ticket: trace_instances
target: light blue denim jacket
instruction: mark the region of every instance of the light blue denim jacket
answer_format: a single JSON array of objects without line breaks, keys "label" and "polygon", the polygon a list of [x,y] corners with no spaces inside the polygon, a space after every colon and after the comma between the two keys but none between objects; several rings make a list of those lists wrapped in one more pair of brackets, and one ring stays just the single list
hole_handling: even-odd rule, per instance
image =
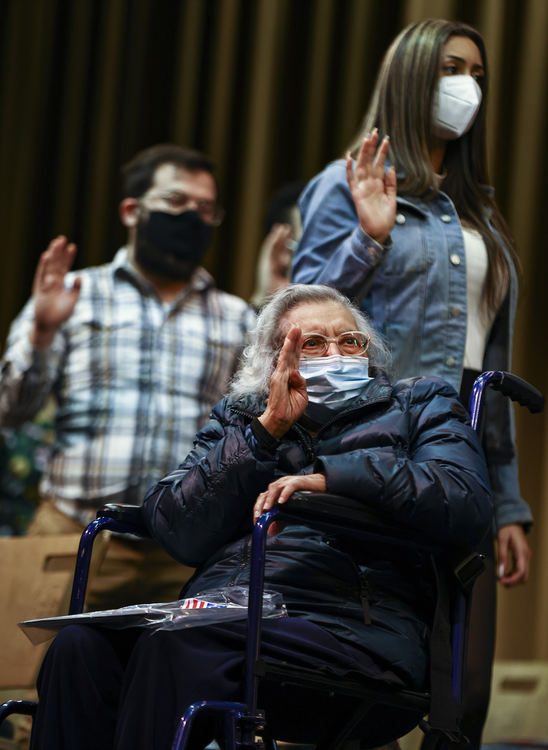
[{"label": "light blue denim jacket", "polygon": [[[458,392],[462,375],[466,332],[467,305],[465,252],[460,222],[452,201],[441,191],[433,201],[425,202],[413,197],[397,197],[397,215],[390,242],[383,247],[364,233],[360,226],[346,179],[345,161],[341,159],[330,164],[307,185],[299,201],[304,232],[295,253],[292,280],[297,283],[326,284],[335,287],[356,302],[386,339],[392,351],[395,377],[399,379],[419,375],[436,375],[446,379]],[[511,403],[495,392],[489,391],[486,406],[485,446],[495,507],[495,527],[517,522],[527,527],[532,521],[530,509],[520,495]],[[510,261],[511,277],[509,292],[493,324],[486,347],[483,369],[510,370],[511,338],[517,300],[517,277]]]}]

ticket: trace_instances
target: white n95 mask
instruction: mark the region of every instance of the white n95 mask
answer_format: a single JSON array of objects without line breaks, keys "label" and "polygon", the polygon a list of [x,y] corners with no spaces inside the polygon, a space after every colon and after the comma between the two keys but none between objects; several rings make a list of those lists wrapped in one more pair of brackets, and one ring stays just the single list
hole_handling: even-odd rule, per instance
[{"label": "white n95 mask", "polygon": [[482,98],[482,91],[475,79],[468,75],[442,76],[438,82],[438,89],[434,97],[433,110],[433,133],[441,138],[449,140],[457,139],[469,130],[473,123],[479,109]]},{"label": "white n95 mask", "polygon": [[[300,358],[299,370],[306,383],[309,405],[321,405],[324,409],[333,410],[344,408],[350,400],[358,396],[367,382],[372,379],[368,375],[368,358],[357,356],[344,356],[338,354],[325,357],[307,358]],[[310,413],[308,407],[306,413]]]}]

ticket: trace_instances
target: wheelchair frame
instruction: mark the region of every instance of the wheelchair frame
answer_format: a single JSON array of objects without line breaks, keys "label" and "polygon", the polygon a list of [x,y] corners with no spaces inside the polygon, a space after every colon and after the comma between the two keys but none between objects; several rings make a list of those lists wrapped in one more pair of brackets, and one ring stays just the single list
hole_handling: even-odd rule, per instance
[{"label": "wheelchair frame", "polygon": [[[393,545],[426,548],[408,539],[405,527],[386,526],[382,519],[348,498],[338,498],[322,493],[296,492],[283,508],[275,508],[262,515],[255,525],[252,534],[248,616],[248,637],[246,645],[244,682],[244,702],[203,701],[190,705],[180,718],[171,750],[185,750],[195,718],[200,713],[222,714],[225,718],[225,750],[251,750],[257,747],[255,736],[262,733],[264,743],[272,750],[278,746],[265,729],[265,716],[257,707],[259,681],[268,672],[283,680],[294,679],[291,671],[277,667],[266,667],[260,659],[260,647],[263,581],[267,532],[270,524],[276,520],[292,520],[353,535],[358,533]],[[423,721],[418,724],[430,738],[432,749],[442,737],[456,743],[464,739],[458,728],[458,710],[461,703],[465,660],[469,595],[473,584],[483,567],[482,557],[476,554],[460,560],[454,571],[460,585],[453,615],[451,635],[452,664],[449,691],[445,689],[443,699],[453,703],[448,726],[437,726]],[[83,531],[78,551],[69,610],[69,614],[81,613],[83,609],[93,542],[99,532],[105,529],[151,537],[141,521],[141,506],[111,505],[100,510],[97,518]],[[326,745],[319,743],[317,749],[334,750],[342,747],[351,732],[365,717],[371,706],[370,699],[374,696],[376,702],[417,711],[425,715],[432,712],[432,695],[404,689],[394,689],[376,682],[369,690],[362,682],[356,683],[347,680],[343,689],[351,697],[367,695],[367,705],[362,704],[342,731]],[[527,382],[509,372],[489,371],[481,374],[474,382],[469,407],[472,428],[478,431],[485,391],[489,386],[528,408],[532,413],[543,411],[544,401],[542,394]],[[37,704],[31,701],[13,700],[0,704],[0,723],[12,713],[35,715]],[[307,675],[307,687],[328,690],[341,686],[341,680]],[[333,514],[333,508],[343,506],[344,514]],[[299,685],[303,684],[303,671],[298,674]],[[430,551],[434,554],[439,551],[433,544]],[[445,713],[442,723],[449,718]]]}]

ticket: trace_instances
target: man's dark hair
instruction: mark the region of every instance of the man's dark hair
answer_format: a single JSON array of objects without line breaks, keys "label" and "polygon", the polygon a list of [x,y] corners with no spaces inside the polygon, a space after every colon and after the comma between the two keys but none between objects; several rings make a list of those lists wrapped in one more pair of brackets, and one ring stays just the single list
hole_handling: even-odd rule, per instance
[{"label": "man's dark hair", "polygon": [[127,163],[121,168],[122,182],[122,199],[129,197],[137,198],[143,195],[151,187],[155,171],[160,166],[167,163],[176,165],[192,171],[206,171],[213,175],[214,166],[211,160],[204,154],[198,151],[181,147],[174,144],[165,143],[154,145],[139,152]]},{"label": "man's dark hair", "polygon": [[272,193],[267,209],[265,220],[265,234],[269,233],[275,223],[284,223],[291,224],[291,212],[293,208],[297,206],[297,201],[307,182],[302,180],[298,180],[292,182],[286,183]]}]

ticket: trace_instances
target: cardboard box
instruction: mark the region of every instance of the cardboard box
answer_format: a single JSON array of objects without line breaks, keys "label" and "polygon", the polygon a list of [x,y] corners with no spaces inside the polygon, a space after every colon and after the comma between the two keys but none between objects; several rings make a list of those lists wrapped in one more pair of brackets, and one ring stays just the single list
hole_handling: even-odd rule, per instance
[{"label": "cardboard box", "polygon": [[[490,706],[482,739],[482,744],[515,741],[548,741],[548,662],[536,661],[496,661],[494,665]],[[415,729],[399,741],[402,750],[419,750],[423,736],[419,729]]]},{"label": "cardboard box", "polygon": [[14,537],[0,538],[0,561],[2,573],[0,583],[0,689],[17,687],[32,688],[48,642],[34,647],[18,626],[17,622],[33,617],[46,617],[67,613],[76,556],[80,537],[78,533],[52,536]]},{"label": "cardboard box", "polygon": [[483,736],[483,743],[493,743],[512,740],[548,740],[548,662],[538,661],[496,661],[494,665],[490,706]]}]

